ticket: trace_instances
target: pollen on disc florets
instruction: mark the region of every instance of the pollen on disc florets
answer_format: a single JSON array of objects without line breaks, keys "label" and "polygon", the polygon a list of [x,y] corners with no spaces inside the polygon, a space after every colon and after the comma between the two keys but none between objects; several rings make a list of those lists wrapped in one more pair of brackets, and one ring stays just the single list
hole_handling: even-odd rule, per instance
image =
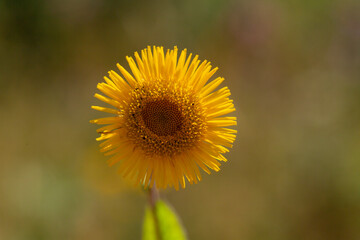
[{"label": "pollen on disc florets", "polygon": [[196,142],[200,141],[205,129],[205,123],[202,114],[203,111],[196,96],[192,94],[182,92],[178,89],[174,90],[169,90],[169,88],[160,84],[151,85],[140,84],[132,90],[128,111],[125,114],[125,124],[128,131],[128,137],[138,146],[144,151],[147,156],[166,156],[171,157],[182,152],[186,149],[193,147]]}]

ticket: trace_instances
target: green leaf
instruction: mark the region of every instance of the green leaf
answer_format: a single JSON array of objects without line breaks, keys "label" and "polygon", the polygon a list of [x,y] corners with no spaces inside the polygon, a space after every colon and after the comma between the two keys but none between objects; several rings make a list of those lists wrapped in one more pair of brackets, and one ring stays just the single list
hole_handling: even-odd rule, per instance
[{"label": "green leaf", "polygon": [[171,207],[163,201],[159,200],[152,209],[152,207],[148,206],[145,211],[143,229],[143,240],[186,240],[185,234],[177,216]]},{"label": "green leaf", "polygon": [[152,210],[150,207],[146,207],[145,211],[143,227],[143,233],[142,240],[157,240],[157,236],[155,223],[153,215]]}]

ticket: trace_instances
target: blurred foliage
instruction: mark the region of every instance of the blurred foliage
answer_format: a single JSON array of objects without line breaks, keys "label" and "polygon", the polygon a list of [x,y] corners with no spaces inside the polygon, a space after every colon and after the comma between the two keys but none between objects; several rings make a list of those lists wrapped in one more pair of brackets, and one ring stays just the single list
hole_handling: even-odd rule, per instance
[{"label": "blurred foliage", "polygon": [[360,146],[360,3],[355,0],[306,1],[294,0],[259,1],[227,0],[171,1],[61,0],[1,0],[0,5],[0,129],[2,136],[0,143],[0,239],[140,239],[145,198],[140,191],[128,187],[116,173],[116,168],[108,168],[103,157],[95,145],[96,128],[87,122],[101,115],[89,107],[99,103],[93,96],[97,84],[117,62],[126,66],[125,56],[153,44],[171,48],[175,45],[200,55],[200,59],[207,59],[220,68],[218,75],[225,77],[237,108],[238,126],[238,138],[221,171],[205,177],[201,183],[179,191],[169,190],[162,194],[175,206],[181,216],[190,239],[315,239],[360,239]]},{"label": "blurred foliage", "polygon": [[153,208],[149,206],[145,209],[144,220],[143,225],[142,240],[159,240],[157,239],[166,240],[187,240],[182,226],[175,212],[170,205],[160,200],[158,200]]}]

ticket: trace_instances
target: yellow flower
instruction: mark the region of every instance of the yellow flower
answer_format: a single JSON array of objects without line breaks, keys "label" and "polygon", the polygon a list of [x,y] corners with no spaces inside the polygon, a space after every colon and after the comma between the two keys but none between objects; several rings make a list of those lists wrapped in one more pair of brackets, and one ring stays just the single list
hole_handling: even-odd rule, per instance
[{"label": "yellow flower", "polygon": [[97,130],[101,135],[97,140],[106,140],[100,144],[101,150],[106,155],[113,155],[108,161],[109,166],[119,162],[119,173],[128,178],[136,184],[142,183],[145,187],[151,187],[155,184],[157,188],[173,187],[178,190],[180,184],[185,189],[185,178],[192,184],[201,180],[200,168],[210,175],[210,170],[219,171],[220,161],[227,161],[222,154],[228,151],[235,139],[236,131],[227,127],[236,125],[236,117],[223,116],[236,110],[230,98],[230,90],[226,87],[216,90],[219,85],[223,82],[224,78],[219,77],[209,81],[218,68],[212,69],[210,62],[206,61],[201,62],[196,55],[193,59],[191,54],[187,57],[186,49],[181,52],[179,58],[177,47],[164,53],[163,47],[155,47],[141,50],[141,56],[135,51],[135,60],[131,57],[126,57],[132,73],[127,72],[121,65],[116,64],[123,77],[119,75],[114,71],[109,71],[109,78],[105,77],[105,82],[99,83],[97,88],[108,97],[96,94],[96,98],[114,107],[110,108],[92,106],[93,109],[116,115],[115,116],[91,120],[92,123],[108,125]]}]

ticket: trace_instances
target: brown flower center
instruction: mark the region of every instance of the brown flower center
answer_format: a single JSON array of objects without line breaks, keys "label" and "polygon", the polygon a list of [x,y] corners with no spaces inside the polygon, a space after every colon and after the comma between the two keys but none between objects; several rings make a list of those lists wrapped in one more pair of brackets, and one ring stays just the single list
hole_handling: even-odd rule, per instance
[{"label": "brown flower center", "polygon": [[134,143],[136,147],[140,147],[149,157],[160,156],[165,156],[172,157],[192,147],[201,140],[206,128],[203,115],[203,110],[195,94],[184,94],[181,90],[175,91],[170,91],[166,88],[159,86],[139,86],[132,91],[130,103],[125,114],[125,127],[127,131],[127,137]]},{"label": "brown flower center", "polygon": [[141,113],[145,126],[154,133],[159,136],[170,136],[174,134],[181,129],[182,125],[182,116],[179,110],[177,105],[165,99],[161,100],[157,100],[147,103],[144,107]]}]

